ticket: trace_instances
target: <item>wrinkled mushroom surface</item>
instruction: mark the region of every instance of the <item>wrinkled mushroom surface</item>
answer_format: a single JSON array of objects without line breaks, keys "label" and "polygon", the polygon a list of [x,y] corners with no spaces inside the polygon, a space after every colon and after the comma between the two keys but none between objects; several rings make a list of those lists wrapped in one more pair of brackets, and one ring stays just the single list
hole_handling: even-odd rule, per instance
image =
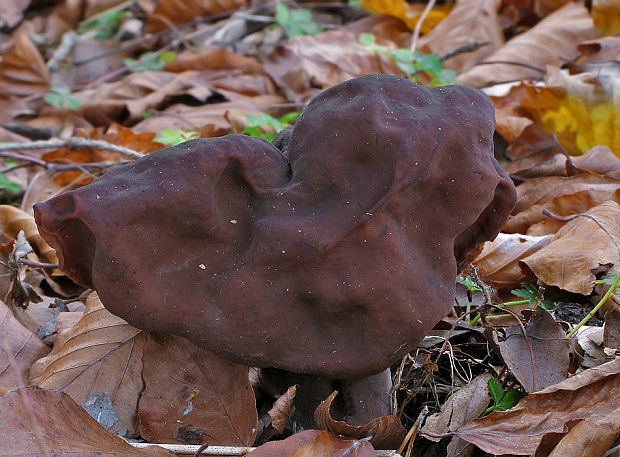
[{"label": "wrinkled mushroom surface", "polygon": [[493,157],[494,109],[483,92],[462,86],[423,88],[403,78],[386,75],[367,75],[325,90],[310,103],[290,134],[286,158],[275,146],[261,139],[235,135],[189,141],[115,168],[89,185],[35,206],[36,219],[42,235],[58,252],[63,270],[78,283],[96,288],[107,309],[139,328],[184,336],[226,358],[243,363],[340,378],[364,376],[380,372],[413,348],[452,305],[457,264],[466,263],[481,242],[495,237],[515,202],[515,188]]}]

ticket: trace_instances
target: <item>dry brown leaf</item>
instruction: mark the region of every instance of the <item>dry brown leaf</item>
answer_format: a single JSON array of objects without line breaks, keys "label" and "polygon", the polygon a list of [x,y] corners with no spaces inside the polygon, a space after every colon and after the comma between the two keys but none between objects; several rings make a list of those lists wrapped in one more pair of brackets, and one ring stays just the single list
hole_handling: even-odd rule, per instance
[{"label": "dry brown leaf", "polygon": [[135,437],[137,429],[137,407],[139,395],[143,388],[142,373],[142,355],[145,338],[141,331],[131,326],[121,319],[108,312],[101,303],[95,292],[86,299],[86,309],[83,316],[75,326],[56,337],[52,352],[32,365],[30,384],[67,393],[81,405],[98,393],[102,393],[109,398],[114,412],[108,411],[110,418],[116,416],[118,420],[110,424],[114,419],[105,418],[109,430],[114,433],[120,432],[129,437]]},{"label": "dry brown leaf", "polygon": [[295,385],[289,387],[285,393],[277,399],[272,408],[268,412],[268,413],[272,420],[271,425],[278,433],[282,433],[285,429],[294,410],[294,402],[297,386]]},{"label": "dry brown leaf", "polygon": [[140,430],[142,436],[151,442],[168,443],[176,441],[194,444],[205,444],[236,446],[251,446],[256,436],[258,419],[254,394],[249,382],[248,367],[225,360],[181,337],[150,334],[144,349],[144,365],[143,376],[145,387],[139,402]]},{"label": "dry brown leaf", "polygon": [[[488,373],[483,373],[451,395],[448,398],[442,406],[440,412],[434,414],[426,419],[422,432],[428,432],[438,435],[442,435],[463,425],[478,417],[484,412],[490,401],[488,383],[492,376]],[[448,457],[453,457],[461,455],[470,444],[457,437],[453,437],[448,447]],[[439,439],[428,438],[434,441],[439,441]]]},{"label": "dry brown leaf", "polygon": [[252,452],[252,457],[370,457],[375,457],[376,455],[372,445],[366,440],[355,440],[332,434],[326,431],[314,430],[307,430],[296,434],[284,440],[269,442],[259,447]]},{"label": "dry brown leaf", "polygon": [[474,263],[479,269],[479,273],[484,282],[496,288],[500,289],[513,287],[518,285],[526,278],[517,262],[542,248],[551,242],[552,236],[533,236],[521,235],[520,233],[510,234],[500,233],[493,242],[486,242],[482,251]]},{"label": "dry brown leaf", "polygon": [[[69,455],[76,457],[174,457],[172,453],[159,447],[150,447],[146,449],[135,449],[121,438],[110,433],[103,428],[65,393],[48,391],[38,387],[28,387],[10,392],[0,398],[0,436],[4,437],[2,451],[3,457],[16,457],[49,455],[54,456]],[[38,433],[34,432],[32,421],[35,421]],[[41,447],[45,448],[47,454],[43,453]]]},{"label": "dry brown leaf", "polygon": [[165,128],[174,129],[186,129],[198,131],[202,137],[219,136],[227,134],[230,128],[230,124],[226,117],[228,111],[237,110],[247,114],[257,114],[262,111],[267,111],[273,106],[285,102],[284,98],[274,95],[264,95],[266,96],[245,97],[235,101],[211,104],[195,107],[180,104],[174,105],[152,117],[141,122],[131,129],[136,132],[158,132]]},{"label": "dry brown leaf", "polygon": [[[320,91],[354,77],[372,73],[402,74],[393,61],[386,57],[363,49],[358,40],[359,34],[363,32],[372,33],[373,29],[380,27],[387,22],[393,23],[392,27],[397,30],[402,30],[404,26],[401,22],[388,16],[377,16],[362,20],[339,29],[312,36],[308,35],[293,37],[283,44],[275,48],[273,52],[264,62],[265,72],[276,82],[288,99],[298,102],[304,101]],[[379,43],[382,37],[375,35]]]},{"label": "dry brown leaf", "polygon": [[29,377],[30,366],[38,359],[45,356],[49,352],[49,348],[34,335],[34,333],[24,327],[13,315],[8,307],[2,302],[0,302],[0,386],[5,387],[18,386],[22,386],[26,385]]},{"label": "dry brown leaf", "polygon": [[315,409],[314,420],[318,428],[334,433],[348,437],[357,439],[370,438],[370,442],[375,448],[382,449],[392,449],[397,448],[404,438],[406,433],[405,429],[397,416],[383,416],[375,419],[365,425],[357,426],[350,425],[343,421],[337,421],[332,418],[330,412],[331,404],[339,391],[335,391]]},{"label": "dry brown leaf", "polygon": [[580,170],[602,175],[612,178],[620,182],[620,158],[614,155],[608,146],[596,146],[585,154],[577,157],[573,157],[572,160],[576,168]]},{"label": "dry brown leaf", "polygon": [[616,0],[592,0],[592,16],[595,27],[605,35],[616,35],[620,34],[620,3]]},{"label": "dry brown leaf", "polygon": [[591,209],[567,223],[557,232],[551,243],[542,249],[522,260],[522,264],[527,266],[535,276],[547,285],[552,285],[571,292],[588,295],[592,292],[595,277],[592,271],[603,265],[613,264],[617,266],[620,262],[620,206],[615,201],[608,201]]},{"label": "dry brown leaf", "polygon": [[537,15],[541,17],[547,16],[549,14],[570,2],[572,0],[535,0],[534,5],[534,10]]},{"label": "dry brown leaf", "polygon": [[549,433],[567,433],[570,424],[580,420],[591,421],[601,419],[620,408],[620,358],[611,362],[585,370],[579,374],[526,397],[520,401],[518,405],[510,410],[501,412],[495,411],[483,418],[477,419],[458,429],[455,434],[492,454],[508,454],[528,455],[533,454],[544,436]]},{"label": "dry brown leaf", "polygon": [[498,0],[459,0],[449,16],[429,33],[420,39],[419,44],[420,48],[426,52],[441,56],[469,43],[489,41],[490,43],[472,52],[462,53],[445,60],[444,66],[460,73],[468,70],[501,47],[504,43],[502,32],[498,23],[497,10]]},{"label": "dry brown leaf", "polygon": [[584,420],[575,425],[547,457],[602,457],[606,451],[610,449],[620,434],[620,408],[608,414],[590,421]]},{"label": "dry brown leaf", "polygon": [[462,74],[458,78],[460,83],[475,87],[483,87],[502,82],[530,79],[543,76],[545,74],[526,66],[538,67],[544,72],[546,65],[558,62],[562,59],[572,59],[578,56],[576,45],[582,41],[596,38],[596,33],[590,16],[586,8],[582,4],[572,2],[549,15],[534,27],[525,33],[518,35],[501,48],[489,56],[484,60],[490,62],[511,62],[505,63],[481,64]]},{"label": "dry brown leaf", "polygon": [[606,61],[618,59],[620,56],[620,36],[610,36],[594,40],[585,41],[579,44],[576,48],[582,53],[582,59],[591,62]]},{"label": "dry brown leaf", "polygon": [[13,45],[0,56],[0,93],[12,96],[29,96],[35,94],[41,94],[47,91],[49,87],[49,74],[44,61],[37,48],[30,38],[31,28],[30,23],[24,23],[12,34]]},{"label": "dry brown leaf", "polygon": [[[501,355],[509,369],[528,393],[541,390],[549,386],[565,380],[568,375],[570,344],[561,325],[542,306],[538,306],[535,310],[526,310],[521,313],[530,318],[526,325],[527,339],[523,334],[521,326],[515,325],[506,330],[505,340],[498,343]],[[530,346],[532,350],[534,361],[531,357]]]},{"label": "dry brown leaf", "polygon": [[251,57],[235,53],[224,48],[217,48],[211,50],[199,52],[186,50],[178,54],[173,61],[166,65],[165,70],[171,72],[179,73],[192,70],[200,70],[219,71],[224,70],[244,74],[258,74],[262,72],[262,65],[258,59]]},{"label": "dry brown leaf", "polygon": [[41,261],[46,263],[57,264],[58,260],[55,250],[49,246],[45,240],[40,235],[33,216],[19,209],[9,205],[0,205],[0,228],[5,235],[11,239],[16,240],[19,232],[23,230],[27,240]]},{"label": "dry brown leaf", "polygon": [[547,203],[559,196],[575,194],[575,193],[590,189],[594,186],[608,185],[613,186],[617,185],[618,181],[604,176],[586,173],[567,177],[558,177],[552,176],[528,180],[517,187],[518,200],[512,214],[515,215],[526,210],[535,205]]},{"label": "dry brown leaf", "polygon": [[194,20],[198,17],[205,17],[233,11],[249,6],[250,0],[160,0],[147,21],[147,32],[156,32]]},{"label": "dry brown leaf", "polygon": [[6,28],[11,29],[20,23],[23,17],[23,12],[27,9],[30,4],[30,0],[3,0],[0,4],[0,29]]},{"label": "dry brown leaf", "polygon": [[540,236],[556,233],[565,223],[561,221],[548,218],[542,211],[546,210],[556,215],[564,217],[583,213],[596,206],[610,200],[620,203],[620,182],[613,184],[593,184],[589,189],[558,196],[543,204],[537,204],[509,218],[503,229],[508,232],[525,233],[529,235]]}]

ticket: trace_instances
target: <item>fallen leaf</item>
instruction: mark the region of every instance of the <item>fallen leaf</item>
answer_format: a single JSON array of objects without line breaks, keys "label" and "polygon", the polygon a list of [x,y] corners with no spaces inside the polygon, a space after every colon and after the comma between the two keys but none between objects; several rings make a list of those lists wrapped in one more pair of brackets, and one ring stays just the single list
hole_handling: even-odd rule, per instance
[{"label": "fallen leaf", "polygon": [[[421,432],[428,432],[438,435],[442,435],[457,429],[461,426],[480,416],[486,409],[490,401],[488,383],[492,376],[488,373],[483,373],[448,397],[438,413],[436,413],[427,418]],[[461,455],[468,443],[457,437],[453,437],[448,447],[448,457],[453,457]],[[438,441],[440,440],[425,436],[433,441]]]},{"label": "fallen leaf", "polygon": [[459,73],[468,70],[501,47],[504,43],[502,32],[498,24],[497,10],[498,0],[459,0],[450,14],[429,33],[420,39],[419,46],[423,51],[441,56],[469,43],[489,41],[488,44],[472,52],[461,53],[444,61],[444,67],[452,69]]},{"label": "fallen leaf", "polygon": [[19,232],[23,230],[27,240],[41,261],[47,263],[58,264],[58,259],[55,250],[49,246],[45,240],[40,235],[33,216],[19,209],[9,205],[0,205],[0,228],[5,235],[12,239],[16,239]]},{"label": "fallen leaf", "polygon": [[543,390],[529,395],[521,400],[518,405],[511,409],[503,412],[495,411],[487,416],[473,421],[455,431],[456,435],[476,445],[486,452],[493,454],[507,454],[529,455],[535,452],[542,438],[549,433],[566,433],[571,422],[582,420],[593,421],[601,419],[620,408],[620,358],[608,363],[588,369],[555,385],[550,386]]},{"label": "fallen leaf", "polygon": [[146,28],[147,32],[156,32],[191,21],[198,17],[205,17],[212,16],[227,12],[231,12],[249,6],[249,0],[160,0],[157,4],[153,12],[148,19]]},{"label": "fallen leaf", "polygon": [[556,233],[553,240],[547,246],[521,261],[539,279],[546,284],[556,286],[567,291],[587,295],[592,293],[595,277],[592,271],[603,265],[620,263],[620,251],[618,247],[620,240],[620,205],[613,201],[608,201],[591,209],[567,223]]},{"label": "fallen leaf", "polygon": [[[404,0],[363,0],[361,6],[363,8],[371,11],[377,14],[385,14],[401,20],[412,30],[415,28],[425,8],[424,4],[412,4],[408,3]],[[423,34],[427,34],[443,20],[448,16],[451,8],[450,4],[434,6],[428,13],[424,21],[421,25],[420,32]]]},{"label": "fallen leaf", "polygon": [[270,438],[277,435],[282,434],[288,425],[295,408],[294,402],[297,388],[297,385],[293,385],[287,389],[288,390],[274,402],[273,406],[267,413],[269,417],[270,421],[261,434],[259,438],[261,443],[265,442]]},{"label": "fallen leaf", "polygon": [[[546,17],[534,27],[526,32],[516,36],[495,52],[486,58],[485,61],[499,63],[479,64],[458,77],[459,83],[475,87],[484,87],[494,84],[511,81],[532,79],[544,75],[545,66],[563,59],[572,59],[578,56],[577,44],[582,41],[596,38],[596,33],[590,16],[586,8],[581,4],[571,2]],[[543,73],[532,68],[532,66],[540,68]]]},{"label": "fallen leaf", "polygon": [[592,17],[595,27],[605,35],[616,35],[620,34],[620,4],[614,0],[592,0]]},{"label": "fallen leaf", "polygon": [[178,54],[174,60],[166,65],[165,70],[171,72],[180,73],[185,71],[196,70],[223,71],[234,72],[244,74],[258,74],[262,72],[262,65],[259,60],[253,57],[238,54],[224,48],[218,48],[200,52],[194,52],[186,50]]},{"label": "fallen leaf", "polygon": [[533,205],[527,209],[510,217],[503,229],[508,232],[525,233],[529,235],[542,236],[556,233],[565,223],[548,217],[542,212],[545,210],[562,217],[567,217],[586,212],[598,205],[611,200],[620,203],[620,182],[604,184],[593,184],[588,189],[555,197],[551,200],[542,204]]},{"label": "fallen leaf", "polygon": [[225,135],[229,132],[230,124],[226,116],[227,111],[238,110],[248,114],[257,114],[285,101],[282,97],[271,95],[246,97],[235,101],[211,104],[195,107],[179,104],[172,105],[164,111],[148,119],[142,121],[131,129],[135,132],[158,132],[166,128],[173,129],[186,129],[198,131],[202,137],[220,136]]},{"label": "fallen leaf", "polygon": [[132,327],[124,321],[108,312],[101,303],[95,292],[86,299],[86,309],[83,316],[75,326],[57,336],[51,354],[40,359],[32,365],[30,376],[30,384],[49,389],[63,391],[81,405],[99,391],[112,399],[112,404],[118,419],[109,429],[112,433],[121,433],[128,437],[135,437],[137,433],[137,411],[138,399],[143,388],[142,373],[142,356],[145,338],[141,331]]},{"label": "fallen leaf", "polygon": [[29,377],[30,366],[38,359],[45,356],[49,352],[49,348],[35,336],[33,332],[25,328],[13,315],[9,308],[2,302],[0,302],[0,386],[5,387],[27,385],[27,381]]},{"label": "fallen leaf", "polygon": [[473,263],[479,268],[480,278],[486,283],[496,288],[501,289],[517,286],[526,279],[519,265],[518,261],[541,249],[551,242],[552,236],[530,236],[517,233],[512,234],[500,233],[493,242],[485,242],[482,251]]},{"label": "fallen leaf", "polygon": [[[371,33],[373,29],[380,26],[387,21],[391,22],[393,28],[397,30],[402,29],[403,23],[387,16],[377,16],[361,20],[337,30],[329,31],[316,35],[295,36],[273,50],[264,63],[265,72],[276,82],[288,99],[298,102],[305,101],[320,91],[357,76],[374,73],[402,74],[394,62],[385,56],[364,50],[358,40],[359,34],[363,32]],[[377,41],[381,44],[380,37],[376,35]]]},{"label": "fallen leaf", "polygon": [[49,87],[49,74],[44,61],[36,46],[30,38],[31,28],[30,24],[25,21],[12,35],[12,46],[0,56],[0,93],[21,97],[45,93]]},{"label": "fallen leaf", "polygon": [[139,401],[140,435],[152,442],[188,442],[192,444],[205,444],[236,446],[252,446],[257,430],[257,414],[255,397],[249,382],[248,367],[225,360],[181,337],[150,334],[144,349],[144,365],[143,376],[145,387]]},{"label": "fallen leaf", "polygon": [[563,6],[570,2],[572,0],[535,0],[534,6],[534,10],[539,17],[544,17]]},{"label": "fallen leaf", "polygon": [[251,453],[253,457],[371,457],[376,457],[373,447],[367,440],[358,440],[347,438],[330,433],[326,431],[314,430],[307,430],[295,434],[285,440],[269,442],[257,448]]},{"label": "fallen leaf", "polygon": [[[529,317],[526,327],[527,339],[520,325],[515,325],[507,329],[504,341],[498,342],[501,355],[510,371],[517,379],[528,393],[541,390],[549,386],[565,380],[568,375],[569,363],[570,344],[561,325],[540,305],[534,311],[526,310],[521,313]],[[530,346],[533,354],[533,361],[530,352]]]},{"label": "fallen leaf", "polygon": [[620,36],[610,36],[592,40],[588,40],[581,43],[576,48],[581,52],[582,56],[580,60],[584,60],[590,62],[608,61],[610,60],[617,59],[620,55]]},{"label": "fallen leaf", "polygon": [[602,417],[591,420],[583,420],[574,426],[547,457],[602,457],[613,445],[620,434],[620,408]]},{"label": "fallen leaf", "polygon": [[135,449],[121,438],[110,433],[102,427],[65,393],[48,391],[38,387],[28,387],[12,391],[0,398],[0,434],[3,438],[3,453],[5,457],[16,457],[49,455],[53,456],[68,455],[75,457],[173,457],[172,453],[159,447],[150,447],[146,449]]},{"label": "fallen leaf", "polygon": [[6,28],[11,29],[20,23],[23,17],[23,12],[27,9],[30,4],[30,0],[4,0],[0,5],[0,29]]},{"label": "fallen leaf", "polygon": [[327,431],[355,439],[370,438],[370,442],[375,448],[382,449],[393,449],[398,447],[405,437],[406,432],[400,420],[397,416],[385,416],[379,417],[364,425],[358,426],[352,426],[343,421],[337,421],[332,418],[330,414],[330,406],[339,391],[335,391],[316,408],[314,415],[315,422],[318,427]]}]

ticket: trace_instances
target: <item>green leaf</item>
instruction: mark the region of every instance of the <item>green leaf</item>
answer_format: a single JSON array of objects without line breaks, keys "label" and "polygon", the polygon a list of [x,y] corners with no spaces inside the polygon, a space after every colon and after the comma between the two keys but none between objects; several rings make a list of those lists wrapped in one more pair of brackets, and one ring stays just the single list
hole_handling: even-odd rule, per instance
[{"label": "green leaf", "polygon": [[504,390],[500,382],[496,378],[491,378],[488,383],[489,391],[492,397],[494,404],[495,405],[499,404],[504,396]]},{"label": "green leaf", "polygon": [[359,39],[360,43],[367,46],[370,45],[374,45],[375,43],[375,38],[373,34],[367,33],[364,33],[360,34]]},{"label": "green leaf", "polygon": [[164,129],[154,138],[154,141],[165,144],[173,146],[184,142],[193,139],[198,138],[199,136],[198,132],[188,130],[178,129],[180,130]]},{"label": "green leaf", "polygon": [[[510,291],[515,295],[529,300],[530,307],[535,305],[538,292],[538,286],[534,284],[530,283],[521,283],[522,288]],[[540,303],[540,306],[547,310],[552,310],[555,306],[556,302],[562,301],[560,296],[556,294],[552,294],[547,291],[546,290]]]},{"label": "green leaf", "polygon": [[503,397],[500,402],[497,403],[495,409],[497,410],[504,411],[512,408],[517,405],[521,398],[521,393],[516,390],[511,390],[506,393]]},{"label": "green leaf", "polygon": [[291,124],[298,119],[301,114],[300,112],[289,112],[284,115],[280,118],[280,122],[284,124],[290,125]]},{"label": "green leaf", "polygon": [[68,87],[62,86],[53,86],[50,92],[44,95],[44,101],[49,104],[58,108],[64,108],[66,107],[72,110],[76,110],[80,108],[80,102],[71,91]]},{"label": "green leaf", "polygon": [[457,282],[462,285],[466,287],[472,292],[480,291],[482,289],[469,277],[471,276],[467,276],[463,277],[460,277]]},{"label": "green leaf", "polygon": [[143,53],[137,60],[129,58],[124,59],[124,63],[132,73],[136,73],[148,71],[155,71],[162,70],[168,63],[173,61],[176,57],[176,53],[171,51],[164,51],[159,53],[149,52]]},{"label": "green leaf", "polygon": [[323,31],[323,28],[317,24],[313,22],[311,11],[306,9],[288,9],[282,2],[276,2],[276,13],[274,19],[277,24],[284,28],[289,36],[304,35],[310,35],[317,34]]},{"label": "green leaf", "polygon": [[107,39],[113,37],[118,31],[123,21],[131,15],[128,11],[112,11],[99,15],[97,15],[84,23],[77,28],[77,33],[82,34],[95,29],[97,31],[96,36],[97,39]]}]

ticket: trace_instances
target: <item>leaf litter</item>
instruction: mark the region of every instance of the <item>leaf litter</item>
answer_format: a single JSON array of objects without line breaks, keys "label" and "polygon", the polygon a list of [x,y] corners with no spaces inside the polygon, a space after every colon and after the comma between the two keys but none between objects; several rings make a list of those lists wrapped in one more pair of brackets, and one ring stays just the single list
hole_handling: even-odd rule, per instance
[{"label": "leaf litter", "polygon": [[[433,2],[421,28],[417,49],[440,56],[443,67],[456,70],[459,82],[485,88],[496,106],[498,138],[495,151],[517,185],[519,200],[499,239],[486,245],[476,262],[480,277],[418,349],[392,368],[394,415],[380,420],[394,436],[389,447],[398,448],[404,434],[424,406],[433,412],[420,434],[442,440],[436,444],[418,436],[412,448],[419,452],[442,449],[446,456],[473,451],[472,445],[490,453],[598,457],[615,445],[619,433],[617,360],[620,323],[617,293],[613,291],[598,313],[604,327],[581,327],[574,338],[565,337],[579,322],[562,311],[577,306],[587,314],[606,291],[596,281],[615,278],[619,262],[618,237],[620,106],[614,93],[619,53],[617,6],[608,1],[457,1]],[[292,26],[278,23],[274,5],[243,1],[177,0],[145,1],[89,0],[82,9],[65,0],[43,11],[36,2],[8,1],[0,5],[0,99],[2,104],[0,139],[26,144],[50,138],[100,140],[146,154],[162,147],[153,139],[165,129],[190,131],[204,137],[244,132],[248,116],[267,113],[274,118],[300,111],[316,93],[350,78],[373,72],[403,74],[389,55],[371,52],[360,43],[360,35],[371,33],[380,47],[410,52],[412,32],[427,6],[425,2],[386,2],[366,0],[359,6],[299,2],[312,35],[291,36]],[[369,438],[384,433],[375,426],[352,426],[329,416],[329,400],[318,410],[319,426],[354,438],[348,439],[314,429],[300,433],[294,419],[295,395],[255,400],[246,368],[215,359],[185,340],[145,334],[107,312],[96,297],[71,282],[57,267],[57,253],[40,237],[31,215],[33,204],[86,183],[132,158],[97,147],[6,150],[0,141],[4,167],[0,172],[1,225],[2,295],[0,389],[5,430],[0,435],[10,437],[16,455],[73,450],[80,455],[165,455],[130,449],[105,431],[162,442],[251,446],[258,431],[257,410],[270,411],[269,439],[290,438],[261,445],[265,455],[375,455]],[[511,409],[483,415],[509,394],[520,402]],[[147,51],[158,68],[147,66],[132,74],[128,58],[144,63]],[[47,438],[41,448],[33,417]],[[528,299],[512,293],[518,289],[532,291]],[[102,428],[86,414],[101,418]],[[286,2],[278,9],[297,7]]]}]

